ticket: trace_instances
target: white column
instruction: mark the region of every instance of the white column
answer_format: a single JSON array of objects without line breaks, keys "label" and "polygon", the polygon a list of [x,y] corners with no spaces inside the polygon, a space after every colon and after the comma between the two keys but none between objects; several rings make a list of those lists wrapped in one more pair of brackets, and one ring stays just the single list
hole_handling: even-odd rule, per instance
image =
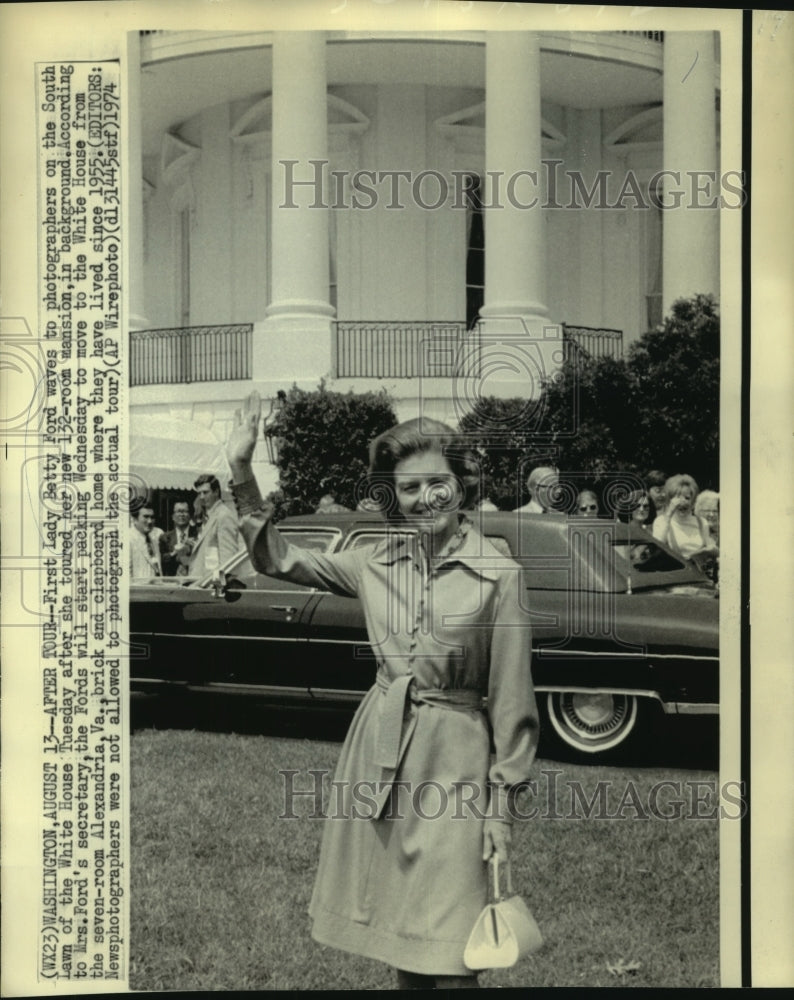
[{"label": "white column", "polygon": [[481,313],[484,335],[481,371],[488,372],[488,383],[477,386],[481,395],[538,396],[541,377],[554,369],[561,358],[559,329],[551,323],[545,303],[545,221],[540,207],[544,198],[541,138],[541,108],[539,46],[537,34],[527,31],[486,32],[485,223],[485,301]]},{"label": "white column", "polygon": [[[542,201],[540,86],[539,47],[537,36],[531,32],[496,32],[486,33],[486,168],[485,197],[487,206],[485,214],[486,280],[484,316],[500,316],[510,313],[546,316],[543,225],[544,221],[539,206]],[[513,181],[512,199],[508,191],[511,179],[525,171],[536,171],[537,183],[526,177]],[[493,174],[499,173],[499,205],[495,204]],[[539,203],[535,208],[520,208],[519,203],[529,204],[534,193]]]},{"label": "white column", "polygon": [[665,316],[676,299],[699,293],[719,294],[719,187],[716,135],[714,33],[708,32],[666,32],[664,40],[664,86],[663,93],[664,169],[681,177],[665,177],[663,204],[672,205],[680,198],[680,205],[663,212],[663,307]]},{"label": "white column", "polygon": [[325,169],[317,167],[310,161],[327,161],[327,121],[325,33],[317,31],[276,31],[273,36],[272,185],[272,240],[270,249],[272,294],[263,324],[257,324],[254,340],[254,380],[313,381],[331,371],[331,320],[335,312],[328,301],[329,267],[328,220],[329,193]]},{"label": "white column", "polygon": [[230,110],[228,102],[202,110],[201,115],[201,165],[196,178],[197,193],[196,200],[200,237],[191,248],[191,284],[190,301],[191,323],[197,325],[230,323],[234,321],[232,260],[233,256],[232,150],[230,136]]},{"label": "white column", "polygon": [[128,309],[127,323],[130,330],[145,329],[148,325],[145,314],[143,251],[144,228],[143,221],[143,195],[140,84],[141,65],[140,58],[140,36],[138,32],[128,32],[125,45],[126,93],[122,93],[122,117],[127,146],[124,162],[126,171],[125,198],[125,251],[122,264],[124,280],[128,293],[127,297]]}]

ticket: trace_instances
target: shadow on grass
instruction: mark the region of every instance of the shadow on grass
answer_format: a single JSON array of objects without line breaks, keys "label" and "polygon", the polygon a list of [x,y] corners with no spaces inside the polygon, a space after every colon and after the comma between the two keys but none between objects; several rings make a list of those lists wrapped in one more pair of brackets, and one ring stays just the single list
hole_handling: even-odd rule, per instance
[{"label": "shadow on grass", "polygon": [[[204,695],[181,692],[173,695],[133,695],[130,700],[132,730],[154,729],[191,730],[270,736],[278,738],[343,741],[353,715],[352,708],[270,703],[252,696]],[[716,717],[670,716],[658,719],[641,740],[615,752],[608,758],[597,755],[584,755],[548,738],[549,726],[542,727],[539,755],[545,760],[591,764],[621,764],[639,767],[665,767],[717,771],[719,764],[719,725]]]}]

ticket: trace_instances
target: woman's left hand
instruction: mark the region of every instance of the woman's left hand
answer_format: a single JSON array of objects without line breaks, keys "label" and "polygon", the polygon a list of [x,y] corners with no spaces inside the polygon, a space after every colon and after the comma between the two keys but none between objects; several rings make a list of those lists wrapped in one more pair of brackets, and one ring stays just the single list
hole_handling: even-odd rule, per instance
[{"label": "woman's left hand", "polygon": [[490,819],[486,819],[484,823],[483,852],[483,860],[487,861],[495,853],[500,863],[506,863],[509,859],[511,840],[511,826],[507,823]]}]

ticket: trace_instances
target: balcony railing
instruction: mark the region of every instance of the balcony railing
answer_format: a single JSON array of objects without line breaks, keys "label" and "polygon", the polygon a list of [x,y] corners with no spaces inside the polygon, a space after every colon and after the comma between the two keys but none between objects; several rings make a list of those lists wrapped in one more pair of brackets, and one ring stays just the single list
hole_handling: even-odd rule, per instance
[{"label": "balcony railing", "polygon": [[130,339],[130,385],[135,386],[251,379],[252,373],[252,324],[221,325],[132,331]]},{"label": "balcony railing", "polygon": [[570,350],[593,358],[600,358],[609,357],[618,360],[623,356],[623,334],[621,330],[606,328],[593,328],[563,324],[563,337]]},{"label": "balcony railing", "polygon": [[[481,363],[479,326],[469,331],[463,322],[445,321],[412,322],[384,321],[340,321],[335,324],[335,375],[339,378],[408,378],[423,377],[450,378],[476,374]],[[621,330],[563,325],[563,335],[570,352],[576,351],[577,356],[622,358],[623,335]]]},{"label": "balcony railing", "polygon": [[339,321],[335,323],[335,373],[337,378],[356,377],[387,378],[450,377],[460,374],[460,348],[478,336],[475,332],[467,331],[465,323],[452,321]]},{"label": "balcony railing", "polygon": [[[465,323],[457,321],[340,321],[335,323],[334,352],[336,378],[449,378],[476,373],[480,363],[480,329],[467,330]],[[158,329],[131,332],[130,365],[132,386],[246,380],[252,378],[252,324]],[[620,330],[563,325],[564,341],[579,356],[621,358],[623,334]]]}]

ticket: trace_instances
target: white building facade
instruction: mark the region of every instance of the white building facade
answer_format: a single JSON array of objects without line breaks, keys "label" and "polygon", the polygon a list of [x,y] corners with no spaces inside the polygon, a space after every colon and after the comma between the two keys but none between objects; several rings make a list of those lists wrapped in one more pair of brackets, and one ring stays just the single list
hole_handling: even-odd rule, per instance
[{"label": "white building facade", "polygon": [[[363,391],[385,386],[395,399],[401,419],[424,412],[455,423],[474,395],[532,396],[573,340],[592,353],[616,355],[659,321],[675,299],[699,292],[719,293],[719,206],[738,206],[739,180],[719,174],[719,36],[712,32],[568,32],[370,33],[313,31],[257,33],[151,32],[136,39],[140,57],[140,129],[131,151],[142,194],[131,215],[132,248],[131,415],[153,413],[197,422],[223,439],[239,399],[255,386],[267,399],[294,383],[311,390],[324,377],[330,389]],[[261,466],[268,486],[273,472]]]}]

